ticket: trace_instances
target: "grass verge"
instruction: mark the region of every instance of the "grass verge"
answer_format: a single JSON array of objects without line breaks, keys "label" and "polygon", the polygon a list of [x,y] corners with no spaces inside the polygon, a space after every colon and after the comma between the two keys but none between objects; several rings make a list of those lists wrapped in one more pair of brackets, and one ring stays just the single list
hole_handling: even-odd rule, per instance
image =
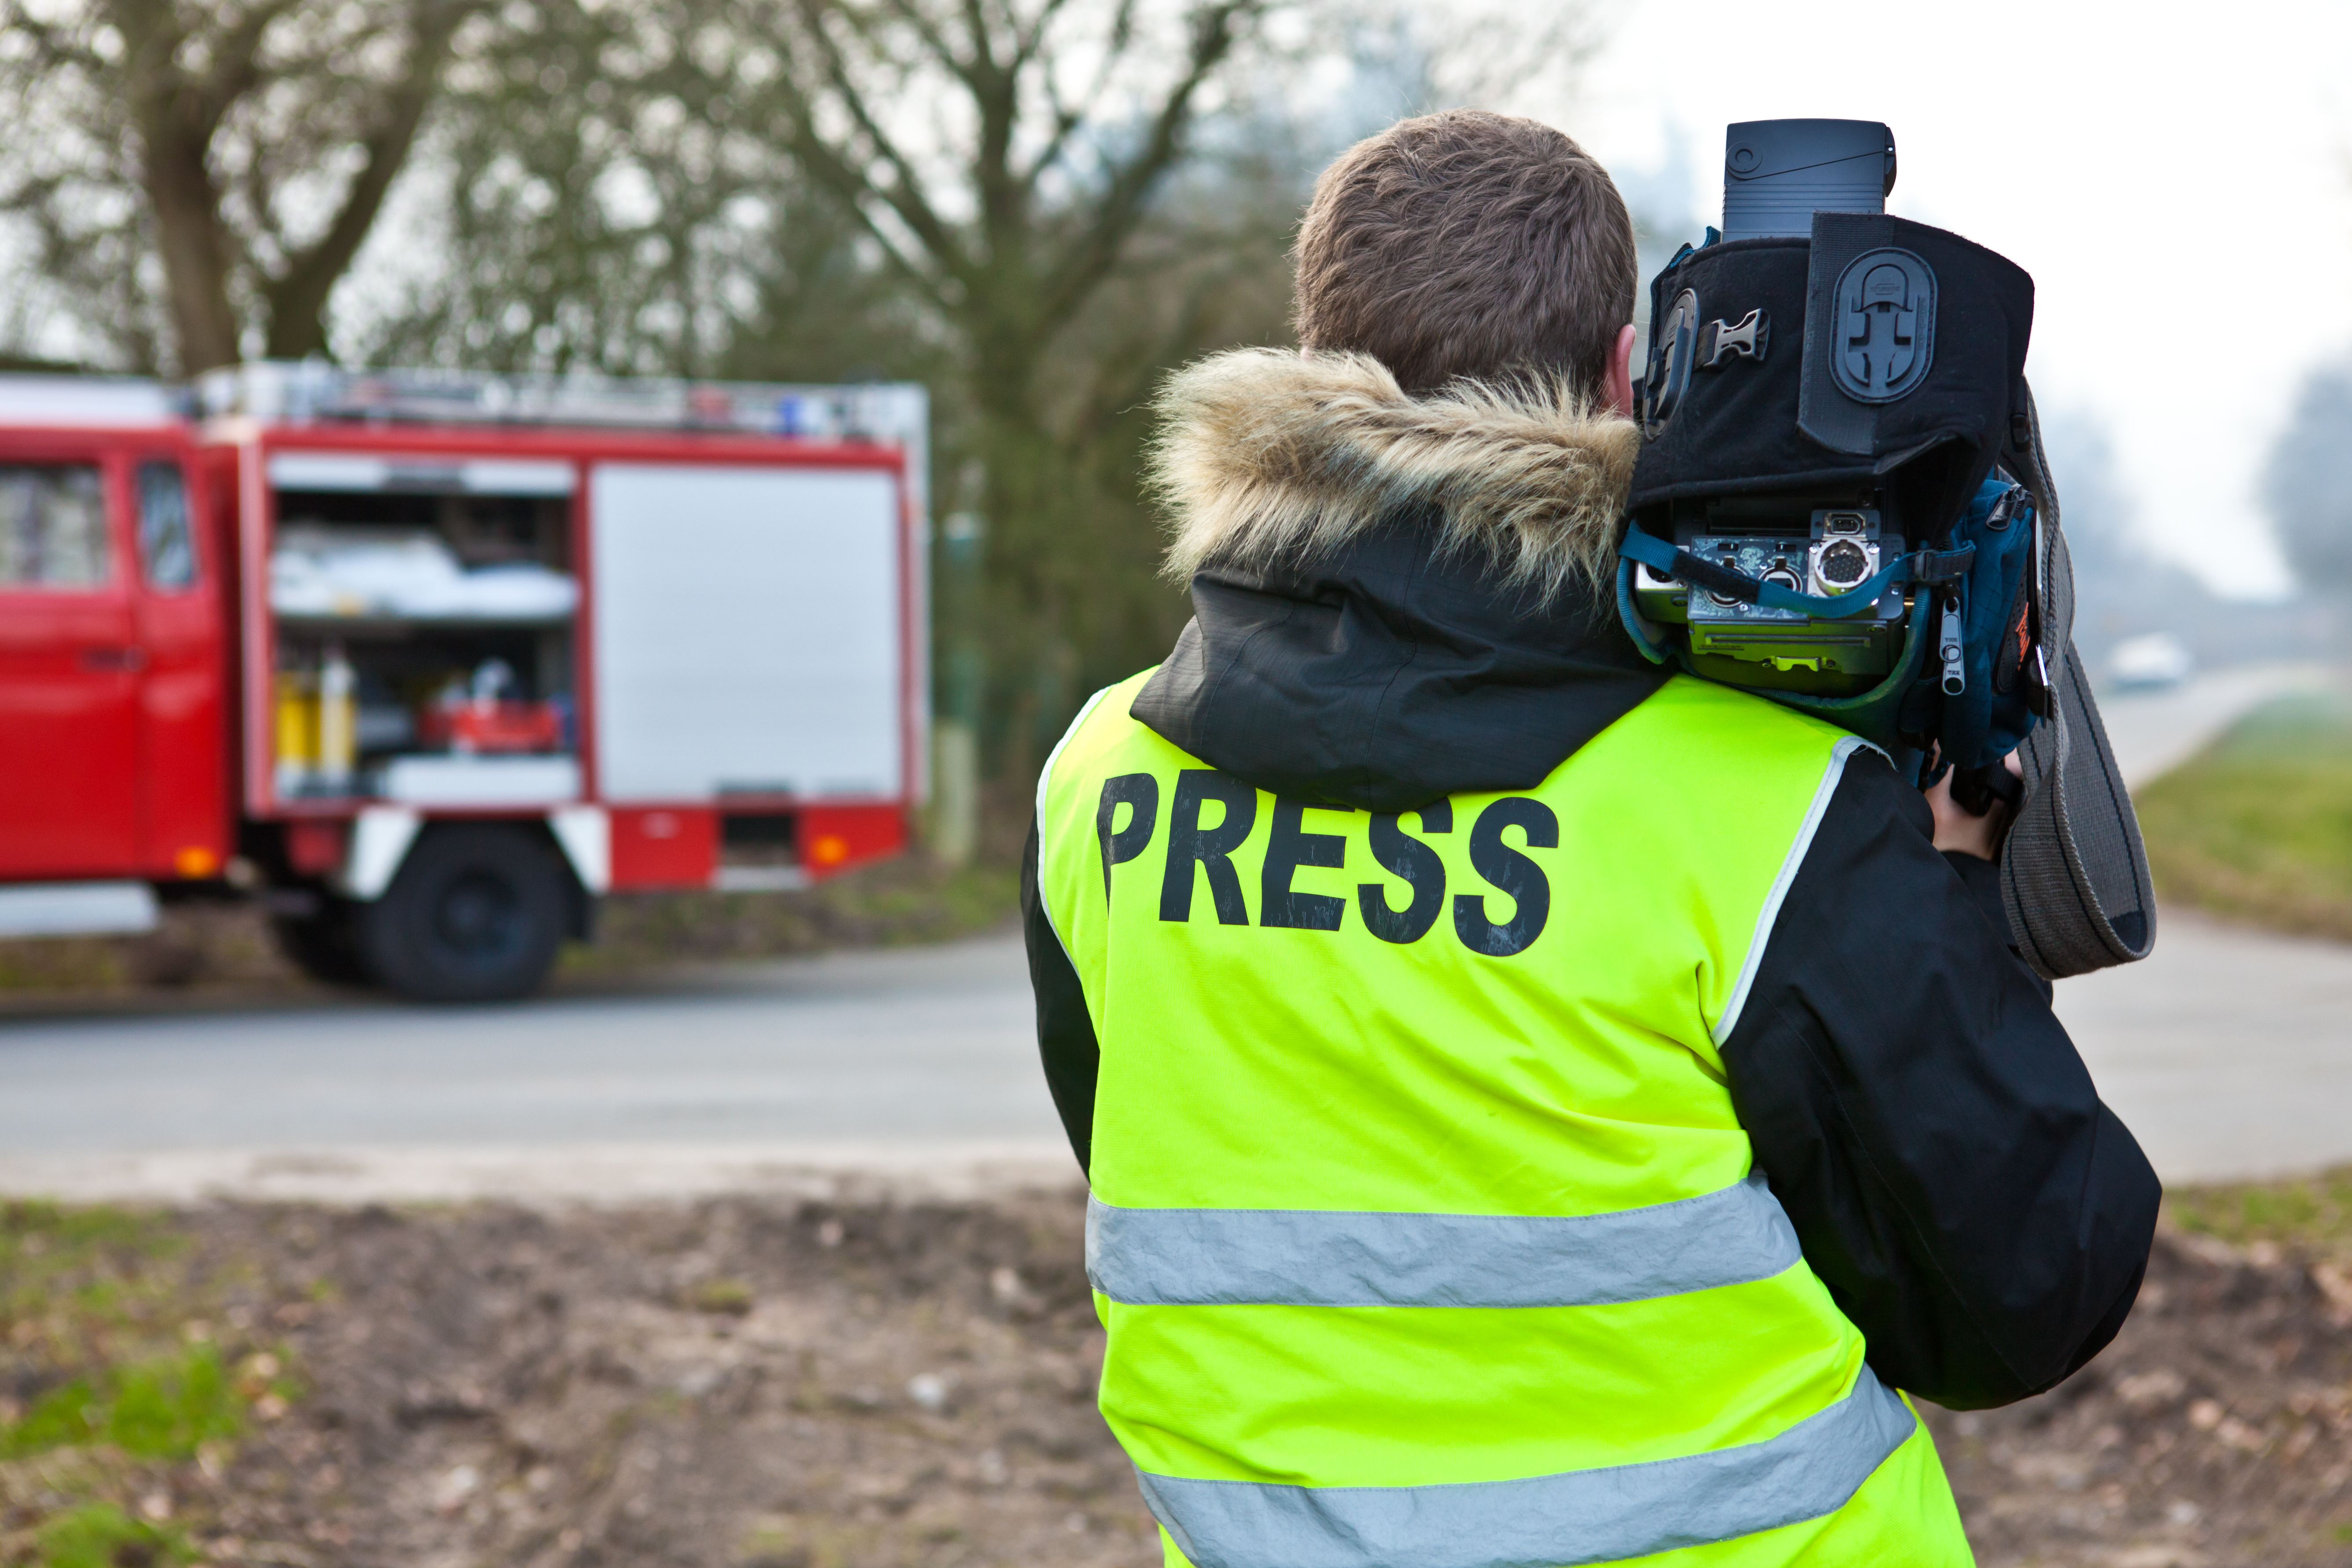
[{"label": "grass verge", "polygon": [[2212,1237],[2241,1248],[2264,1246],[2319,1258],[2352,1262],[2352,1166],[2344,1166],[2306,1177],[2275,1182],[2220,1184],[2184,1188],[2167,1194],[2167,1213],[2170,1222],[2186,1233]]},{"label": "grass verge", "polygon": [[164,1568],[200,1558],[190,1533],[215,1521],[209,1500],[252,1422],[280,1418],[299,1394],[278,1348],[264,1348],[253,1333],[256,1274],[246,1263],[196,1258],[180,1222],[164,1215],[36,1203],[0,1203],[0,1564],[45,1568]]},{"label": "grass verge", "polygon": [[2196,758],[2134,795],[2159,896],[2168,902],[2196,905],[2225,917],[2279,931],[2352,940],[2352,698],[2330,695],[2288,698],[2251,713]]}]

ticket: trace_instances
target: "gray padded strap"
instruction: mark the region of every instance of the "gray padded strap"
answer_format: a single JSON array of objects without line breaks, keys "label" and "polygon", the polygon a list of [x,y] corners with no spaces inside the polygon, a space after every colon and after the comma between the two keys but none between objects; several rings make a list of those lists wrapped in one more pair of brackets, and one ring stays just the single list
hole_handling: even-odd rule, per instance
[{"label": "gray padded strap", "polygon": [[2013,937],[2027,963],[2052,980],[2138,960],[2152,949],[2157,928],[2152,883],[2135,813],[2071,637],[2074,605],[2071,561],[2060,524],[2060,509],[2028,391],[2029,442],[2011,455],[2036,502],[2042,646],[2062,652],[2049,670],[2058,700],[2055,717],[2038,727],[2021,749],[2027,793],[2004,846],[2001,864],[2003,897]]}]

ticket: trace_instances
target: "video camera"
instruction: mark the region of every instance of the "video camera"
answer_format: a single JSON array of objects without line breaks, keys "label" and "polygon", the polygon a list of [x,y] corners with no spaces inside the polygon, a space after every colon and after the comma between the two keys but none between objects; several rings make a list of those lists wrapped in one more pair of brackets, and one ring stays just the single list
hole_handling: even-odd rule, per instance
[{"label": "video camera", "polygon": [[[1638,400],[1645,444],[1633,485],[1622,609],[1638,643],[1709,679],[1758,689],[1853,728],[1893,752],[1937,753],[1978,797],[2013,787],[1999,763],[2050,709],[2031,572],[2033,500],[1996,462],[2027,411],[2022,366],[2032,318],[2032,281],[2010,262],[1958,237],[1884,215],[1897,167],[1892,132],[1879,122],[1796,120],[1732,124],[1726,138],[1723,228],[1675,258],[1654,282],[1651,353]],[[1944,709],[1969,695],[1971,658],[2007,643],[2021,650],[2021,668],[1973,672],[1996,689],[1956,715]]]},{"label": "video camera", "polygon": [[[1622,622],[1645,657],[1826,719],[1868,740],[1922,786],[1952,771],[1956,797],[1980,813],[2003,799],[2016,810],[2001,868],[2012,931],[2033,966],[2052,977],[2141,957],[2153,942],[2153,902],[2137,829],[2071,645],[2072,577],[2024,367],[2033,308],[2032,280],[2011,261],[1960,237],[1885,213],[1897,168],[1892,132],[1876,121],[1789,120],[1731,124],[1727,133],[1722,227],[1680,251],[1652,281],[1649,361],[1635,397],[1643,442],[1631,487],[1616,593]],[[2002,763],[2014,751],[2027,768],[2021,789]]]}]

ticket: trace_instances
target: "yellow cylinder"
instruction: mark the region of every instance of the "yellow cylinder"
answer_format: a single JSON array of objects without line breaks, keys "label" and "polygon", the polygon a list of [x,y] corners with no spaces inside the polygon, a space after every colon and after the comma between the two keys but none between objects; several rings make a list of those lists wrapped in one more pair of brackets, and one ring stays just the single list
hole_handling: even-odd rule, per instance
[{"label": "yellow cylinder", "polygon": [[317,763],[319,752],[319,713],[314,680],[303,673],[288,671],[277,674],[275,683],[276,758],[281,768],[291,766],[306,772]]}]

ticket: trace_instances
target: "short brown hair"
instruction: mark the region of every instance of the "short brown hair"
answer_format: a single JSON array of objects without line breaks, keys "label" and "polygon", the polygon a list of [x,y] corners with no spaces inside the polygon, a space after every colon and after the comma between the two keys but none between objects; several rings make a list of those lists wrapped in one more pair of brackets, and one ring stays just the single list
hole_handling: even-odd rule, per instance
[{"label": "short brown hair", "polygon": [[1569,137],[1537,121],[1475,110],[1450,110],[1400,121],[1344,153],[1318,179],[1297,246],[1297,331],[1308,350],[1368,353],[1386,366],[1407,393],[1429,392],[1456,378],[1565,374],[1583,388],[1599,390],[1620,329],[1632,319],[1636,265],[1632,217],[1610,175]]}]

